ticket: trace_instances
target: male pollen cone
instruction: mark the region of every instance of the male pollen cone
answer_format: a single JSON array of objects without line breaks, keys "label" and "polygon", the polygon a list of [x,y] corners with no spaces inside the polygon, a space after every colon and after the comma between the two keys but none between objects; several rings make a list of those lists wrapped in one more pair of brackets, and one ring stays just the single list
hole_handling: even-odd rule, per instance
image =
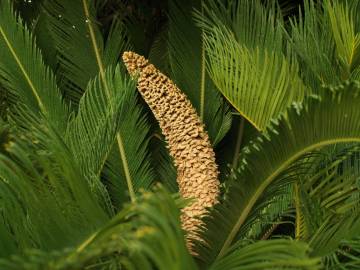
[{"label": "male pollen cone", "polygon": [[177,180],[180,192],[184,198],[191,198],[195,199],[193,203],[182,210],[181,220],[183,229],[187,232],[187,244],[190,251],[192,251],[192,239],[196,239],[201,240],[197,233],[198,227],[203,224],[198,218],[207,213],[206,208],[214,205],[217,201],[217,197],[219,193],[218,169],[215,160],[215,155],[204,127],[194,108],[184,93],[183,94],[172,81],[158,70],[143,57],[133,52],[125,52],[122,57],[129,73],[133,77],[138,76],[138,89],[142,96],[149,106],[158,122],[167,141],[171,156],[174,158],[175,165],[177,169]]}]

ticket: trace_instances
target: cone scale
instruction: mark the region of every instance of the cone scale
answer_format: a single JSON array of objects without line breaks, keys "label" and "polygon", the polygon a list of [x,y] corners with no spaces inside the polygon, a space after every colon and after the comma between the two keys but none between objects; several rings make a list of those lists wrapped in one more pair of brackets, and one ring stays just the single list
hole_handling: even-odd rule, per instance
[{"label": "cone scale", "polygon": [[123,60],[130,75],[138,80],[138,89],[145,101],[149,106],[158,122],[168,144],[170,154],[173,158],[177,171],[177,180],[179,187],[179,191],[184,198],[193,198],[194,200],[191,204],[183,209],[181,219],[183,229],[187,232],[187,244],[190,251],[192,250],[192,239],[202,240],[198,237],[197,232],[202,223],[199,218],[207,213],[207,208],[212,206],[217,203],[217,198],[219,191],[218,169],[215,160],[215,155],[208,136],[200,119],[191,103],[188,99],[171,80],[158,70],[143,57],[133,52],[125,52],[123,55]]}]

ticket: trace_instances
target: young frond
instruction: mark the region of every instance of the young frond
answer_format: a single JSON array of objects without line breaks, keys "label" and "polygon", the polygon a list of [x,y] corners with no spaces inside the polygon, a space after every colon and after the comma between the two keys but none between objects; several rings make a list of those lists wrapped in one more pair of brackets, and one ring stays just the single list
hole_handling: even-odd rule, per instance
[{"label": "young frond", "polygon": [[4,0],[0,4],[0,81],[2,86],[17,97],[20,103],[25,105],[34,113],[47,119],[62,135],[65,131],[69,114],[67,106],[63,102],[59,89],[57,87],[55,78],[51,71],[45,66],[40,52],[36,46],[33,36],[24,25],[21,19],[17,16],[14,13],[9,0]]}]

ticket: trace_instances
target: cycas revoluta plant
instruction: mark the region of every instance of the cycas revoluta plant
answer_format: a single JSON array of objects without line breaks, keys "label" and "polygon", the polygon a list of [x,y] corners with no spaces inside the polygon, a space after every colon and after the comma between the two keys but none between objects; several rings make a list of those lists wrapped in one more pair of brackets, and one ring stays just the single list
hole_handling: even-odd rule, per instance
[{"label": "cycas revoluta plant", "polygon": [[[160,1],[155,5],[134,1],[43,0],[38,2],[2,0],[0,4],[0,89],[1,93],[0,150],[0,269],[320,269],[360,269],[360,149],[360,85],[358,81],[360,72],[360,5],[357,0],[304,0],[300,6],[290,1],[239,0],[235,1]],[[149,58],[149,62],[136,54],[124,54],[125,66],[120,56],[129,49]],[[147,32],[139,31],[145,24]]]}]

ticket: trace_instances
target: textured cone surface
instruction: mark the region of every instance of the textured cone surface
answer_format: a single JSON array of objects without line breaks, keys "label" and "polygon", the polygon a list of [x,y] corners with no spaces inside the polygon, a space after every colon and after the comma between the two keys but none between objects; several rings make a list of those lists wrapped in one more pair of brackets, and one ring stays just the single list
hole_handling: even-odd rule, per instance
[{"label": "textured cone surface", "polygon": [[132,52],[125,52],[123,55],[123,60],[130,75],[134,77],[138,76],[138,89],[141,94],[151,109],[157,120],[167,141],[170,153],[174,159],[175,165],[177,169],[177,180],[180,192],[184,198],[195,198],[194,202],[190,205],[183,209],[181,220],[183,228],[187,233],[187,244],[191,251],[191,239],[199,239],[197,235],[198,226],[203,224],[198,218],[207,213],[206,208],[214,205],[217,201],[217,197],[219,193],[218,169],[215,160],[215,155],[206,132],[193,106],[187,98],[172,81],[159,71],[142,56]]}]

